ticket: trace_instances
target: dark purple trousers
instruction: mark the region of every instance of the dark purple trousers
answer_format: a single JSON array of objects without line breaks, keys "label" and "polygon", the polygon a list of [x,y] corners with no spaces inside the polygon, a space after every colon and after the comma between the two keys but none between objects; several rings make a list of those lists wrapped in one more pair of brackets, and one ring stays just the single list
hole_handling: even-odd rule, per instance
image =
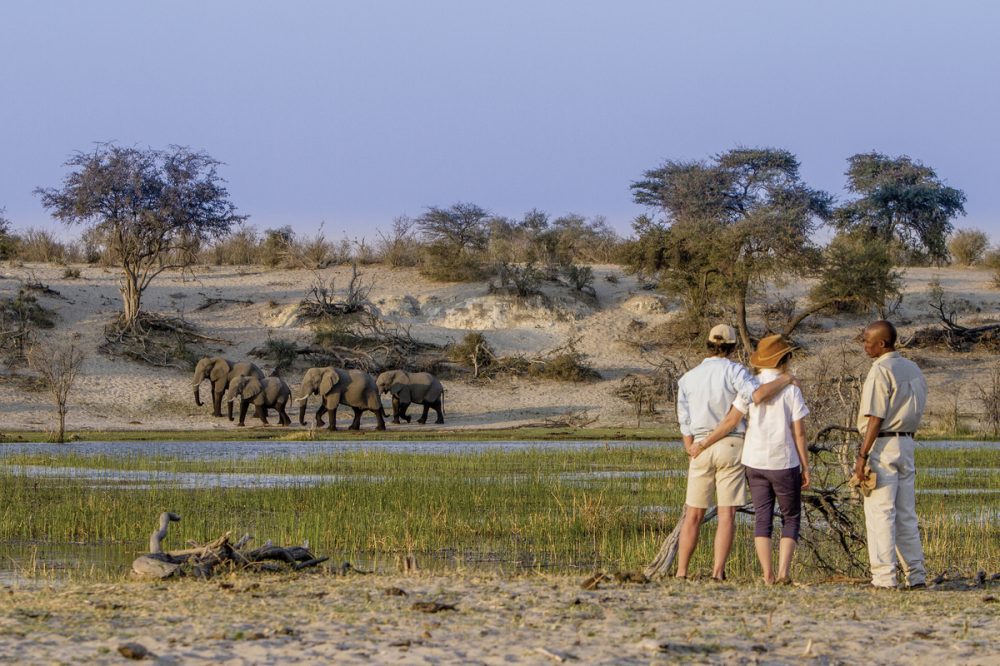
[{"label": "dark purple trousers", "polygon": [[765,470],[745,467],[752,502],[755,512],[755,537],[772,537],[774,504],[777,499],[782,519],[781,536],[798,540],[800,529],[801,505],[801,489],[802,479],[800,467],[796,467],[782,470]]}]

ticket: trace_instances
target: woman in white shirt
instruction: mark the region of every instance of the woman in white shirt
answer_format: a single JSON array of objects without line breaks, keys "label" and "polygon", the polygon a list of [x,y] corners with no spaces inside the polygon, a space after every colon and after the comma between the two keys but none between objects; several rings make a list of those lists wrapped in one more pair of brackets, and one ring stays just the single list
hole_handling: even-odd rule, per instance
[{"label": "woman in white shirt", "polygon": [[[790,584],[789,570],[800,532],[801,490],[810,486],[804,420],[809,412],[799,387],[792,383],[766,403],[755,405],[738,396],[726,417],[708,437],[695,443],[694,456],[729,434],[745,415],[747,424],[742,456],[755,513],[755,547],[766,583]],[[750,356],[750,365],[759,370],[759,381],[768,383],[786,372],[793,349],[779,334],[761,339],[756,352]],[[772,563],[772,529],[774,504],[776,499],[781,512],[782,532],[779,548],[778,579],[774,578]]]}]

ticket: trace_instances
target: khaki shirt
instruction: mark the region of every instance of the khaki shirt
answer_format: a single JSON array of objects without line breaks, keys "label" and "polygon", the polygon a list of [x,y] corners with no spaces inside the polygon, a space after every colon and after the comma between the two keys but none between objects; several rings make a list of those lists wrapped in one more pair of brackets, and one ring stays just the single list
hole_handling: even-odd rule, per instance
[{"label": "khaki shirt", "polygon": [[858,428],[862,437],[866,434],[868,416],[875,416],[884,419],[880,431],[915,432],[918,428],[926,405],[927,387],[926,382],[917,365],[911,361],[900,356],[898,352],[887,352],[873,362],[864,384],[858,415]]}]

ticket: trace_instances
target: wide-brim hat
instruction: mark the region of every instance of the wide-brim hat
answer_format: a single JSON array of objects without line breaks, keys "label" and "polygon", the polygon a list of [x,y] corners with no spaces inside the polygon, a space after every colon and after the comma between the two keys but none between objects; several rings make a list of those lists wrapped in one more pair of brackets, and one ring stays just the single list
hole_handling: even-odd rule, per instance
[{"label": "wide-brim hat", "polygon": [[780,360],[787,354],[797,349],[793,346],[780,335],[772,335],[761,339],[755,352],[750,355],[749,362],[754,368],[771,369],[776,368]]}]

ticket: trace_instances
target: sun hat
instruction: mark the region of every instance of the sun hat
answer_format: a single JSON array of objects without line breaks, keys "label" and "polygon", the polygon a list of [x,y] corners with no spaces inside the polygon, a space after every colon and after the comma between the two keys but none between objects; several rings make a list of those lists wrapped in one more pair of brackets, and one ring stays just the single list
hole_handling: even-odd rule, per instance
[{"label": "sun hat", "polygon": [[708,336],[708,341],[713,343],[734,344],[737,342],[737,335],[735,330],[732,326],[725,324],[718,324],[711,329]]},{"label": "sun hat", "polygon": [[795,348],[780,335],[772,335],[761,339],[757,346],[757,350],[751,355],[749,359],[751,366],[762,369],[769,368],[776,368],[778,363],[786,353],[792,352]]}]

